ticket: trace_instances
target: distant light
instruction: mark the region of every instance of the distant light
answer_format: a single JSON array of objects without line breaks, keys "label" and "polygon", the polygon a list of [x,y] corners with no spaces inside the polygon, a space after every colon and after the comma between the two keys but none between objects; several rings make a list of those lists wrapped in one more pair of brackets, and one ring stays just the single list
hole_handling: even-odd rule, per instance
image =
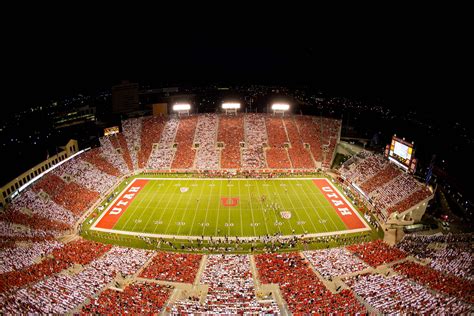
[{"label": "distant light", "polygon": [[272,110],[276,110],[285,111],[289,109],[289,104],[281,103],[276,103],[272,105]]},{"label": "distant light", "polygon": [[223,103],[222,106],[223,109],[239,109],[240,107],[240,103]]},{"label": "distant light", "polygon": [[184,103],[180,104],[176,104],[173,106],[173,110],[176,111],[189,111],[191,107],[190,104]]}]

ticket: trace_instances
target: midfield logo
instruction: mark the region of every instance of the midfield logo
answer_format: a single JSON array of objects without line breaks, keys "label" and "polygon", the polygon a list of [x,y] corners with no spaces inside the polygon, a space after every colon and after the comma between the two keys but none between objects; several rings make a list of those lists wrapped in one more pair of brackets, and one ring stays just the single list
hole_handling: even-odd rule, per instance
[{"label": "midfield logo", "polygon": [[229,207],[233,207],[237,206],[239,201],[239,197],[222,197],[221,200],[222,205],[225,206]]}]

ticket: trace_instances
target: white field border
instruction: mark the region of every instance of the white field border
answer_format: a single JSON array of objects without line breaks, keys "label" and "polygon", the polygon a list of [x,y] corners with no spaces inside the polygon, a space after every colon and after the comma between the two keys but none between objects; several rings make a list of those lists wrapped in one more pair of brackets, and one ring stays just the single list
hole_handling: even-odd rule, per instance
[{"label": "white field border", "polygon": [[[309,180],[325,179],[331,186],[343,198],[346,203],[366,227],[356,229],[318,233],[299,235],[286,235],[278,237],[284,239],[289,239],[295,236],[303,236],[303,238],[309,238],[339,235],[368,231],[372,230],[371,229],[364,219],[360,215],[350,202],[348,201],[338,188],[333,185],[329,179],[325,178],[276,178],[268,179],[240,178],[236,179],[220,178],[151,178],[144,178],[140,177],[132,180],[130,184],[120,192],[114,200],[103,212],[89,229],[91,230],[109,233],[119,234],[123,235],[170,239],[171,238],[182,240],[193,240],[202,239],[202,236],[174,235],[148,233],[127,231],[101,228],[95,227],[106,214],[107,214],[109,210],[122,195],[124,191],[128,190],[136,180],[153,180],[157,181],[162,180],[180,180],[182,181],[191,179],[196,180],[203,180],[207,181],[212,180],[230,180],[234,181],[247,180]],[[238,240],[257,241],[261,236],[257,236],[245,237],[238,237]],[[218,240],[224,237],[214,236],[204,236],[204,240]],[[237,240],[237,237],[228,237],[227,240]]]}]

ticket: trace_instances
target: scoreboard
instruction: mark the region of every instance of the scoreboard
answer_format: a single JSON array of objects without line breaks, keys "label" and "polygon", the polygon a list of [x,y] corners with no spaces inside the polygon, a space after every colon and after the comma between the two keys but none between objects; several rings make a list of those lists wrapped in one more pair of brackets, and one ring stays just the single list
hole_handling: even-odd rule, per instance
[{"label": "scoreboard", "polygon": [[387,149],[386,152],[388,155],[389,160],[395,163],[405,170],[411,169],[410,171],[414,170],[413,162],[416,164],[416,158],[414,161],[414,147],[413,143],[411,143],[403,139],[393,136],[391,143]]}]

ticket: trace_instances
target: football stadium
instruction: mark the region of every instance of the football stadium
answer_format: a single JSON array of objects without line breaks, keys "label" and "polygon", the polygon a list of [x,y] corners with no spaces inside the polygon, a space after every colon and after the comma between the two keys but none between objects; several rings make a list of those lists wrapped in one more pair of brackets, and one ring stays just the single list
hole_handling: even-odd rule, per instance
[{"label": "football stadium", "polygon": [[436,187],[415,176],[417,161],[414,143],[395,135],[382,151],[374,151],[341,140],[342,119],[292,113],[291,104],[274,103],[264,112],[243,112],[240,103],[222,101],[222,105],[213,112],[197,113],[191,103],[158,104],[150,114],[123,118],[118,125],[105,127],[97,146],[84,147],[72,138],[59,152],[4,186],[0,192],[4,209],[0,214],[0,314],[267,314],[271,315],[338,314],[467,314],[474,312],[473,236],[471,232],[452,234],[416,234],[408,231],[420,222],[436,192]]}]

